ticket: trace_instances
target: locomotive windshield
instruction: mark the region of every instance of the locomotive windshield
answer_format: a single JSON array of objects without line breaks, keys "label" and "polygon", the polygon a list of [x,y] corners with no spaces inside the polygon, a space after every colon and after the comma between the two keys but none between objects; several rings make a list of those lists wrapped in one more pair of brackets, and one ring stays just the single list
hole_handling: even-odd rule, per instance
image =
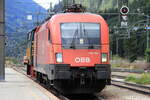
[{"label": "locomotive windshield", "polygon": [[62,23],[61,26],[62,41],[62,45],[64,48],[81,49],[95,49],[100,47],[100,24],[96,23]]}]

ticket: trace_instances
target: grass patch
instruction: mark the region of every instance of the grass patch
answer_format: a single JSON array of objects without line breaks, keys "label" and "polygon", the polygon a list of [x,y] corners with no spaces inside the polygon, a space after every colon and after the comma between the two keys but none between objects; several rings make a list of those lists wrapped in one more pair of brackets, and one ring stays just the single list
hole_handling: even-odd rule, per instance
[{"label": "grass patch", "polygon": [[127,59],[120,57],[117,55],[113,55],[111,58],[111,66],[114,68],[130,68],[130,64]]},{"label": "grass patch", "polygon": [[16,66],[17,67],[23,66],[21,62],[21,60],[20,62],[17,58],[11,57],[5,57],[5,66],[8,67]]},{"label": "grass patch", "polygon": [[19,62],[16,58],[10,57],[6,57],[5,60],[10,62],[14,64],[19,64]]},{"label": "grass patch", "polygon": [[111,59],[116,60],[123,60],[123,58],[122,58],[117,55],[113,55],[111,58]]},{"label": "grass patch", "polygon": [[128,77],[124,80],[126,81],[133,82],[138,84],[142,84],[147,85],[145,84],[150,84],[150,73],[144,73],[142,74],[138,77],[134,75],[132,75],[126,76]]}]

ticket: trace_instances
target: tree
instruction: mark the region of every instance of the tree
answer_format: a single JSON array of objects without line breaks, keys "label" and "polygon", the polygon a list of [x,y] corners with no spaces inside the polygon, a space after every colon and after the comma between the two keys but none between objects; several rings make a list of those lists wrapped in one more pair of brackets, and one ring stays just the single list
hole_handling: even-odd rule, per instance
[{"label": "tree", "polygon": [[138,55],[137,52],[137,48],[138,50],[137,45],[137,41],[136,34],[133,34],[132,32],[131,37],[131,38],[124,40],[124,44],[125,48],[124,46],[125,50],[125,54],[127,58],[128,58],[130,62],[132,62],[136,60]]},{"label": "tree", "polygon": [[149,48],[147,49],[146,49],[145,53],[147,62],[149,62],[150,64],[150,48]]}]

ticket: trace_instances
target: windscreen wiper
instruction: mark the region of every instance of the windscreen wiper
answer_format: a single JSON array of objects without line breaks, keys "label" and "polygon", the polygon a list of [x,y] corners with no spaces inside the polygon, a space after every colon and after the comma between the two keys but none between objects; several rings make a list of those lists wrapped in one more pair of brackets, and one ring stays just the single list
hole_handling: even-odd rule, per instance
[{"label": "windscreen wiper", "polygon": [[78,27],[75,31],[73,38],[71,43],[70,48],[75,49],[75,39],[77,38],[78,32]]},{"label": "windscreen wiper", "polygon": [[84,27],[84,36],[85,34],[87,41],[88,39],[88,47],[89,49],[93,49],[94,48],[93,44],[90,44],[90,38],[88,37],[88,33],[85,29]]},{"label": "windscreen wiper", "polygon": [[94,48],[93,44],[91,44],[87,47],[90,49],[93,49]]}]

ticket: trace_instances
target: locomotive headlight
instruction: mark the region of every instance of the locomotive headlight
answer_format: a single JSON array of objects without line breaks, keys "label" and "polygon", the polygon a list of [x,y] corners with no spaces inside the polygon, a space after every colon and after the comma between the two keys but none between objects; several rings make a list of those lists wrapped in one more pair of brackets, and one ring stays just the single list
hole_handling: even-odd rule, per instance
[{"label": "locomotive headlight", "polygon": [[56,53],[56,62],[61,63],[63,62],[62,53]]},{"label": "locomotive headlight", "polygon": [[108,62],[107,61],[107,53],[102,53],[101,56],[102,63]]}]

